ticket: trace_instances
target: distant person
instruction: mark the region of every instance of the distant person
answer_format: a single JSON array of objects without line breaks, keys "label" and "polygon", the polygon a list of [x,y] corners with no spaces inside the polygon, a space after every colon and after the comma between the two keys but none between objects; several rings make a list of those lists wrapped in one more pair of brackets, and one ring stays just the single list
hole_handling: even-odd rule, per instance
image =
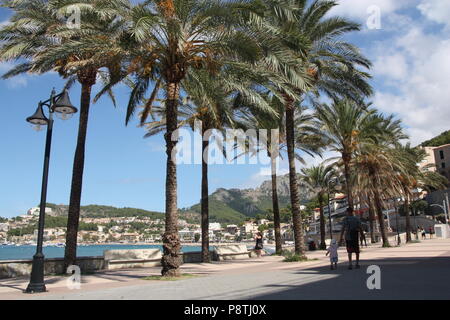
[{"label": "distant person", "polygon": [[420,230],[421,228],[422,239],[426,239],[426,233],[425,229],[421,227]]},{"label": "distant person", "polygon": [[360,239],[360,243],[362,247],[364,244],[366,248],[367,247],[367,243],[365,231],[362,231]]},{"label": "distant person", "polygon": [[257,255],[258,258],[262,258],[261,257],[263,246],[263,236],[261,232],[258,232],[255,237],[256,242],[255,247],[255,251]]},{"label": "distant person", "polygon": [[327,250],[326,256],[328,256],[329,254],[330,258],[331,270],[337,269],[338,257],[338,245],[336,240],[332,238],[331,243]]},{"label": "distant person", "polygon": [[352,262],[352,254],[355,253],[356,257],[356,263],[355,268],[358,269],[360,268],[359,261],[360,252],[359,243],[359,235],[362,235],[363,232],[360,219],[354,216],[352,208],[347,208],[347,217],[344,218],[343,223],[343,227],[341,233],[340,239],[340,243],[342,243],[344,234],[345,234],[346,246],[348,255],[349,263],[349,270],[353,269]]},{"label": "distant person", "polygon": [[429,228],[430,238],[431,239],[434,232],[433,227],[434,226],[430,226]]}]

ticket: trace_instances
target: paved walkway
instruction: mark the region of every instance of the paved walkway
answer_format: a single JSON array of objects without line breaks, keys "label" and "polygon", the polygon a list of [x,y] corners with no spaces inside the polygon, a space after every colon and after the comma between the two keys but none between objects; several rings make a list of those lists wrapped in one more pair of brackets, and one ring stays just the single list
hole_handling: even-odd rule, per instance
[{"label": "paved walkway", "polygon": [[[154,268],[100,272],[82,277],[82,287],[78,290],[68,290],[65,277],[50,277],[46,279],[49,292],[41,294],[29,295],[22,293],[29,279],[9,279],[0,281],[0,299],[152,299],[192,299],[196,300],[261,299],[435,299],[450,299],[450,239],[444,240],[435,239],[388,249],[372,246],[363,250],[360,270],[347,270],[346,253],[340,249],[340,264],[337,271],[329,270],[328,258],[320,251],[307,253],[309,258],[318,260],[300,263],[283,263],[281,257],[272,256],[255,259],[207,264],[186,264],[182,266],[182,272],[198,275],[193,278],[175,281],[151,281],[141,279],[146,276],[159,274],[161,268]],[[366,272],[369,265],[378,265],[381,269],[381,290],[368,290],[366,283],[369,276]]]}]

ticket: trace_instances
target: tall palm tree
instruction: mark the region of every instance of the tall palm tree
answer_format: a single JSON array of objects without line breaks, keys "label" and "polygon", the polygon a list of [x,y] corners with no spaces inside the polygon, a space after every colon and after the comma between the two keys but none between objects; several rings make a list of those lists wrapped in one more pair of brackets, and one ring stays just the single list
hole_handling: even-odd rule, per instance
[{"label": "tall palm tree", "polygon": [[319,204],[320,212],[320,236],[321,240],[319,246],[322,251],[326,249],[325,237],[326,239],[325,227],[324,204],[325,206],[326,196],[328,191],[328,187],[331,176],[334,174],[334,169],[332,166],[328,166],[323,163],[320,165],[302,169],[302,179],[311,190],[316,193]]},{"label": "tall palm tree", "polygon": [[405,200],[404,205],[406,232],[406,241],[408,242],[412,241],[411,233],[410,204],[412,201],[413,189],[420,188],[430,190],[444,188],[446,184],[446,179],[442,176],[431,169],[431,166],[420,167],[419,165],[426,157],[426,153],[424,149],[411,147],[410,144],[403,145],[397,144],[394,151],[396,156],[399,160],[401,170],[397,170],[398,177],[401,187],[401,192]]},{"label": "tall palm tree", "polygon": [[237,1],[171,0],[152,0],[135,6],[130,13],[133,20],[132,33],[139,45],[131,52],[129,71],[135,78],[134,88],[131,94],[127,115],[127,121],[131,118],[137,104],[141,102],[151,83],[155,84],[150,98],[147,102],[143,114],[147,115],[160,88],[165,92],[165,108],[166,130],[165,134],[167,158],[166,181],[166,220],[163,241],[162,275],[167,276],[179,276],[180,256],[180,242],[178,232],[176,163],[172,156],[178,142],[172,138],[178,127],[178,110],[182,81],[195,69],[203,69],[214,75],[230,61],[254,61],[261,51],[250,44],[255,43],[250,36],[244,33],[243,16],[248,5],[245,1]]},{"label": "tall palm tree", "polygon": [[[242,101],[262,99],[257,91],[248,89],[243,92],[239,92],[239,86],[245,81],[242,77],[239,84],[236,83],[232,71],[228,69],[228,73],[222,72],[213,77],[206,70],[194,70],[183,79],[181,85],[185,95],[180,102],[178,113],[179,119],[179,127],[186,126],[195,131],[197,124],[201,124],[202,147],[200,151],[202,155],[201,209],[202,251],[202,261],[206,263],[210,262],[209,245],[209,202],[208,179],[208,153],[210,145],[210,137],[213,129],[221,131],[234,127],[234,116],[235,110],[234,100],[231,94],[238,94]],[[165,110],[164,106],[161,108],[152,108],[152,115],[160,120],[144,123],[148,130],[146,137],[150,137],[163,131],[166,125]]]},{"label": "tall palm tree", "polygon": [[[370,62],[361,55],[358,49],[348,43],[338,39],[342,35],[349,32],[359,30],[359,25],[338,17],[326,17],[330,10],[338,4],[334,1],[315,0],[311,2],[304,0],[284,1],[289,9],[281,14],[268,14],[266,24],[260,23],[264,26],[269,25],[284,46],[284,50],[280,51],[272,50],[269,44],[266,49],[266,57],[261,62],[264,67],[281,75],[285,82],[283,86],[275,86],[273,93],[277,95],[283,100],[285,108],[287,150],[288,151],[290,190],[294,224],[295,244],[296,254],[303,255],[305,251],[300,210],[300,202],[295,161],[295,137],[294,114],[297,101],[301,101],[304,95],[324,93],[334,98],[345,96],[356,100],[362,95],[371,94],[372,90],[366,81],[370,75],[358,70],[357,66],[370,67]],[[271,7],[272,1],[266,1],[267,7]]]},{"label": "tall palm tree", "polygon": [[[384,223],[383,204],[383,199],[389,199],[400,190],[400,184],[397,178],[397,171],[403,169],[400,158],[396,157],[393,151],[395,145],[400,143],[400,141],[407,138],[401,126],[401,122],[392,116],[384,117],[378,114],[374,114],[369,117],[375,122],[378,129],[373,131],[372,139],[357,145],[354,156],[354,171],[357,177],[357,183],[362,190],[366,190],[368,197],[373,197],[375,210],[377,214],[381,234],[383,242],[383,246],[389,246]],[[369,198],[369,206],[372,202]]]},{"label": "tall palm tree", "polygon": [[375,110],[366,108],[348,99],[334,101],[330,106],[325,104],[316,106],[316,115],[322,124],[322,128],[331,142],[330,147],[331,150],[340,154],[342,160],[346,185],[346,190],[349,208],[354,208],[353,194],[354,192],[351,178],[352,172],[351,167],[351,163],[355,152],[359,146],[371,143],[379,130],[378,125],[381,121],[378,117],[374,117]]},{"label": "tall palm tree", "polygon": [[[280,153],[286,149],[285,115],[283,101],[279,100],[276,96],[267,95],[267,99],[277,114],[273,114],[253,109],[250,112],[244,113],[238,121],[238,125],[245,129],[258,129],[267,130],[267,139],[259,151],[266,152],[271,164],[272,209],[274,216],[274,223],[276,251],[280,255],[282,251],[280,209],[279,207],[277,181],[277,162],[280,157]],[[304,153],[311,156],[321,155],[327,143],[324,135],[320,132],[318,123],[314,118],[312,114],[308,113],[306,107],[298,106],[295,110],[294,120],[296,129],[295,133],[296,159],[305,165],[303,157]],[[248,150],[252,153],[256,150]]]},{"label": "tall palm tree", "polygon": [[[0,53],[0,60],[26,60],[7,73],[4,77],[10,77],[24,72],[43,73],[50,71],[56,71],[71,83],[78,81],[81,86],[80,114],[77,143],[74,158],[69,209],[66,238],[65,261],[66,266],[72,265],[76,263],[77,238],[80,210],[85,154],[85,148],[92,88],[95,84],[98,77],[107,78],[118,77],[121,71],[121,59],[122,55],[118,45],[124,32],[124,23],[118,16],[119,9],[128,7],[128,2],[124,0],[107,1],[103,0],[84,0],[72,1],[68,0],[46,1],[12,1],[4,1],[6,5],[14,11],[10,24],[6,25],[0,32],[0,38],[2,42]],[[61,17],[70,13],[75,9],[80,13],[81,25],[75,28],[67,24]],[[104,91],[114,98],[110,89]]]}]

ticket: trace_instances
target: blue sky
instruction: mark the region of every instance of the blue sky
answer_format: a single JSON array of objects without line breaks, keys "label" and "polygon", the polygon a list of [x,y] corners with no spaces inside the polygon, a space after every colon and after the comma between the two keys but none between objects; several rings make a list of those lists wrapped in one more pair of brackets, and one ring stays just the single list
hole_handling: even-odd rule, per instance
[{"label": "blue sky", "polygon": [[[363,25],[363,31],[348,38],[374,61],[373,82],[376,92],[372,99],[376,107],[387,113],[394,113],[402,118],[413,145],[449,129],[450,109],[450,39],[448,35],[450,30],[450,1],[434,0],[341,0],[341,4],[334,13],[350,17]],[[82,204],[100,204],[143,208],[150,210],[164,211],[165,157],[163,140],[161,136],[143,140],[144,130],[132,122],[127,128],[124,124],[126,102],[129,91],[126,87],[119,87],[115,90],[119,105],[115,109],[106,97],[91,107],[86,154],[85,175]],[[52,88],[61,89],[64,83],[55,73],[39,76],[24,75],[10,80],[0,80],[0,107],[2,123],[0,129],[0,216],[10,217],[22,214],[39,202],[45,138],[45,131],[36,132],[25,122],[25,118],[34,112],[38,101],[47,99]],[[48,192],[48,202],[67,204],[69,199],[72,164],[77,132],[78,115],[70,120],[55,122]],[[231,188],[254,187],[269,178],[265,169],[259,165],[215,165],[210,167],[210,191],[220,187]],[[178,171],[179,207],[186,207],[198,202],[200,195],[200,165],[180,165]],[[381,15],[381,30],[369,30],[365,24],[369,16],[366,9],[372,5],[378,5]],[[73,104],[79,106],[80,87],[74,86],[70,93]],[[0,25],[6,22],[10,13],[6,9],[0,8]],[[11,64],[0,63],[0,73],[7,71]],[[321,159],[308,159],[309,163],[316,163]],[[280,170],[285,170],[286,166],[283,162]]]}]

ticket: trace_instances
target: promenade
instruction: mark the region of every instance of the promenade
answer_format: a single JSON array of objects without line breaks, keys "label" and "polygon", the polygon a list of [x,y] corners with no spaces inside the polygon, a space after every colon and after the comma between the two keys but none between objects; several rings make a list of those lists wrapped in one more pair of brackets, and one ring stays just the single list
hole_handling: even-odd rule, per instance
[{"label": "promenade", "polygon": [[[390,248],[381,248],[377,245],[364,248],[361,257],[361,269],[348,270],[346,252],[341,248],[339,270],[330,270],[328,259],[323,251],[308,252],[308,258],[317,260],[299,263],[283,263],[282,257],[270,256],[254,259],[206,264],[186,264],[182,266],[182,272],[197,275],[192,278],[174,281],[142,280],[144,276],[159,275],[160,268],[154,268],[101,272],[89,275],[83,275],[81,289],[75,290],[68,289],[65,277],[50,277],[46,279],[48,292],[43,294],[28,295],[21,292],[27,286],[28,279],[12,279],[0,280],[0,299],[87,299],[91,300],[114,299],[183,299],[207,300],[214,299],[225,300],[234,299],[255,300],[335,299],[450,299],[450,239],[428,239],[421,242]],[[381,268],[381,290],[369,290],[366,283],[368,278],[367,267],[375,264]]]}]

